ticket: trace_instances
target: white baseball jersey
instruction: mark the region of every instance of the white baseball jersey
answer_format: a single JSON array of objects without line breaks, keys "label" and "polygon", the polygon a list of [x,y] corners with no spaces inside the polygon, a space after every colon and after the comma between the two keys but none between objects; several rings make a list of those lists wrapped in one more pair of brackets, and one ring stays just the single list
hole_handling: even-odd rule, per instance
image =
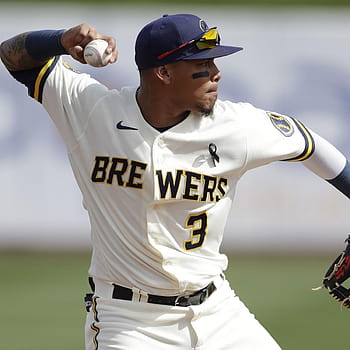
[{"label": "white baseball jersey", "polygon": [[125,88],[120,91],[109,90],[88,75],[75,72],[59,58],[50,60],[38,74],[30,94],[42,103],[56,125],[65,142],[72,167],[83,196],[84,205],[90,217],[93,252],[89,273],[93,276],[128,287],[136,287],[153,294],[174,295],[186,291],[198,290],[227,268],[227,257],[219,252],[225,226],[239,178],[248,170],[277,160],[304,160],[312,154],[314,147],[313,139],[309,131],[296,119],[258,109],[249,104],[217,100],[212,115],[204,116],[191,113],[184,121],[164,132],[159,132],[145,121],[137,104],[135,88]]}]

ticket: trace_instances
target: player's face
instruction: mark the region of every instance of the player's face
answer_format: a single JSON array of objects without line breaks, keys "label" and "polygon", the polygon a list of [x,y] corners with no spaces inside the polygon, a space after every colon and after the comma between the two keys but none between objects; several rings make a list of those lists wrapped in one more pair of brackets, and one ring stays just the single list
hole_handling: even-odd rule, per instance
[{"label": "player's face", "polygon": [[208,60],[200,60],[180,61],[175,63],[173,67],[174,71],[172,83],[174,90],[174,94],[177,104],[185,110],[190,110],[206,114],[210,114],[217,99],[218,83],[221,77],[221,74],[214,62],[214,59]]}]

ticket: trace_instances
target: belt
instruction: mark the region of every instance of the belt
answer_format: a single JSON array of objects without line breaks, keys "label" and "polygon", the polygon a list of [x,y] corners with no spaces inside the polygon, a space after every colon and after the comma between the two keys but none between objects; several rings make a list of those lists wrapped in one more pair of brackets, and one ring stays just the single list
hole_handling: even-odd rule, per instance
[{"label": "belt", "polygon": [[[147,303],[187,307],[193,305],[199,305],[209,298],[209,296],[217,289],[213,281],[205,287],[189,295],[171,296],[162,296],[150,294],[145,294],[146,298],[145,300]],[[126,300],[130,301],[133,300],[134,293],[133,289],[132,289],[115,284],[113,284],[112,299],[119,299]],[[95,286],[92,278],[89,276],[89,283],[93,291],[95,290]]]}]

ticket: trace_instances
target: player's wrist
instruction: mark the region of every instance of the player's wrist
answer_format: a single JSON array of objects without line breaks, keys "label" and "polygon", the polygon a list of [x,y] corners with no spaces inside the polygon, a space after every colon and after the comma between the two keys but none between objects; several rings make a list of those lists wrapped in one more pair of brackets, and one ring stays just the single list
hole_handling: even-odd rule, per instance
[{"label": "player's wrist", "polygon": [[40,31],[36,31],[30,32],[27,36],[25,40],[25,47],[29,55],[34,59],[40,61],[44,61],[49,59],[52,57],[68,53],[63,46],[61,40],[64,30],[42,30]]}]

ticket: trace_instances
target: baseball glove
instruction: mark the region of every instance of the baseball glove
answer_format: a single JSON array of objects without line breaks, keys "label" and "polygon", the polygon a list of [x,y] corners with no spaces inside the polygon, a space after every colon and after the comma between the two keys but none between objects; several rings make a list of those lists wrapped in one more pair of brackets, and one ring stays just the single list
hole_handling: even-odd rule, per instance
[{"label": "baseball glove", "polygon": [[333,298],[344,306],[350,309],[350,288],[345,288],[344,283],[350,276],[350,234],[344,242],[348,244],[345,249],[335,260],[329,268],[324,277],[323,282],[323,287],[325,287]]}]

